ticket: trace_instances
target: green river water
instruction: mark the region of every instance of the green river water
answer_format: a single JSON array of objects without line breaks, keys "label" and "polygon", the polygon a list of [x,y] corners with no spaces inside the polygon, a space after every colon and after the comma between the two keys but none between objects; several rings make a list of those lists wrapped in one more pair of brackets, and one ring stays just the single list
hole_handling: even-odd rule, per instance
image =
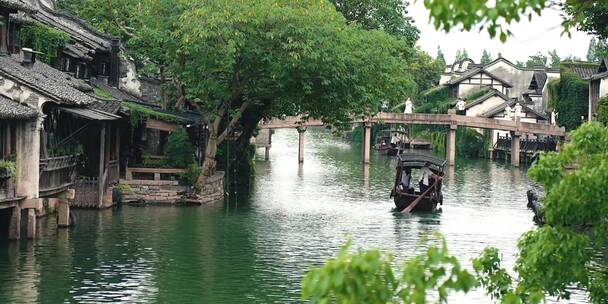
[{"label": "green river water", "polygon": [[[274,135],[270,161],[256,159],[256,175],[249,195],[237,194],[224,202],[198,207],[138,207],[124,206],[102,211],[76,210],[77,226],[67,230],[57,230],[54,217],[39,220],[39,237],[34,242],[0,243],[0,303],[55,303],[74,302],[87,303],[110,302],[137,303],[300,303],[300,280],[307,269],[334,255],[347,239],[351,237],[355,248],[378,248],[395,254],[399,261],[422,249],[416,246],[421,240],[438,232],[445,236],[450,250],[466,265],[488,245],[500,248],[509,270],[513,265],[517,239],[523,232],[534,228],[531,211],[526,209],[526,191],[529,185],[524,168],[513,168],[503,162],[459,159],[455,170],[448,173],[444,184],[444,205],[441,213],[405,215],[394,214],[389,192],[393,178],[395,159],[374,154],[367,170],[361,163],[361,147],[336,140],[323,130],[306,131],[305,163],[300,167],[297,162],[297,131],[281,130]],[[466,295],[454,294],[450,303],[493,303],[480,290]]]}]

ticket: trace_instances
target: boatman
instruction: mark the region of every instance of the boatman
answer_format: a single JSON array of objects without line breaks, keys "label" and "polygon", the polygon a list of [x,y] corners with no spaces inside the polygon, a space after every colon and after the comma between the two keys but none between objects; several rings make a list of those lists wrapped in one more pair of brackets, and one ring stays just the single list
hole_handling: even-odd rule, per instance
[{"label": "boatman", "polygon": [[430,168],[431,163],[427,161],[421,169],[422,175],[420,179],[419,184],[421,194],[425,192],[430,186],[431,179],[435,179],[439,180],[443,178],[433,173],[431,169]]}]

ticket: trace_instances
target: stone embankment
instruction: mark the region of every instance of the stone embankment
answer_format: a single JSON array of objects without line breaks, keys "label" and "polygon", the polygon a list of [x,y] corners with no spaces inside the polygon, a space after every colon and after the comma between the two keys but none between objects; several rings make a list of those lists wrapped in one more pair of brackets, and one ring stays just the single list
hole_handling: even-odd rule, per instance
[{"label": "stone embankment", "polygon": [[534,213],[534,220],[537,224],[541,225],[545,223],[542,208],[542,203],[541,203],[545,196],[545,192],[543,188],[539,185],[533,184],[531,188],[527,192],[527,196],[528,200],[527,207],[531,209]]},{"label": "stone embankment", "polygon": [[122,193],[121,202],[125,203],[142,204],[178,204],[182,203],[197,204],[203,204],[223,199],[224,197],[224,183],[223,185],[224,172],[218,171],[215,175],[209,178],[200,193],[196,195],[192,195],[192,187],[188,186],[180,185],[178,181],[172,180],[121,180],[121,184],[120,188]]}]

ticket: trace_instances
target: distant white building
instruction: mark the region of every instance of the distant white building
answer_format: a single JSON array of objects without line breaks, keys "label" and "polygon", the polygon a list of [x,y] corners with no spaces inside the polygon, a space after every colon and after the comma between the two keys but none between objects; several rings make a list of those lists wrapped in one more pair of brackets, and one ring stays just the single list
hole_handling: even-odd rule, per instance
[{"label": "distant white building", "polygon": [[604,97],[608,96],[608,58],[604,58],[601,62],[599,67],[596,73],[589,78],[589,109],[588,116],[590,120],[594,120],[596,116],[597,112],[597,104],[598,100]]}]

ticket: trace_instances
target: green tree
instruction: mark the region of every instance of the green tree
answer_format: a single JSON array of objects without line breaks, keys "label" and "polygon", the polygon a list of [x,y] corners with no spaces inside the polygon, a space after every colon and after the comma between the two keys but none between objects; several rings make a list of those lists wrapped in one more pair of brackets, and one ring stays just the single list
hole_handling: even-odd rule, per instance
[{"label": "green tree", "polygon": [[131,40],[142,56],[162,65],[185,99],[195,104],[210,120],[206,154],[200,183],[215,170],[218,147],[230,137],[236,135],[238,141],[248,142],[261,117],[277,117],[283,115],[303,115],[324,120],[330,124],[338,124],[357,116],[375,112],[383,101],[396,102],[403,100],[407,92],[413,91],[415,84],[406,73],[406,57],[409,50],[402,40],[378,30],[363,30],[358,23],[350,24],[329,3],[305,0],[293,1],[273,0],[234,2],[219,1],[150,1],[141,2],[141,27]]},{"label": "green tree", "polygon": [[408,56],[406,66],[406,73],[411,76],[416,84],[417,89],[416,93],[422,92],[436,86],[439,82],[440,76],[446,66],[438,60],[435,60],[425,52],[418,48],[414,48]]},{"label": "green tree", "polygon": [[447,62],[446,62],[444,54],[439,46],[438,46],[437,50],[437,54],[436,59],[443,67],[445,67]]},{"label": "green tree", "polygon": [[470,58],[469,57],[467,52],[465,48],[457,50],[455,57],[455,60],[456,62],[459,61],[466,59]]},{"label": "green tree", "polygon": [[393,257],[376,250],[349,252],[349,245],[344,246],[335,259],[330,259],[321,267],[310,270],[302,281],[302,295],[304,300],[310,300],[314,303],[362,303],[379,304],[396,302],[425,304],[430,299],[437,298],[439,303],[447,303],[448,293],[456,291],[467,292],[476,286],[477,282],[472,274],[462,267],[457,259],[449,254],[444,240],[440,246],[430,246],[425,253],[413,257],[407,260],[397,272],[393,271]]},{"label": "green tree", "polygon": [[595,38],[591,38],[588,50],[586,57],[588,61],[599,61],[603,59],[604,58],[608,57],[608,42],[606,39],[600,40],[596,40]]},{"label": "green tree", "polygon": [[540,67],[538,66],[546,67],[548,63],[548,57],[540,52],[536,54],[528,57],[530,58],[526,61],[525,66],[529,68]]},{"label": "green tree", "polygon": [[484,49],[480,61],[481,64],[484,65],[491,63],[493,60],[490,53],[488,51]]},{"label": "green tree", "polygon": [[554,68],[559,68],[562,60],[560,56],[558,55],[556,50],[554,50],[549,52],[550,62],[549,67]]},{"label": "green tree", "polygon": [[591,303],[606,303],[608,299],[608,276],[606,272],[608,265],[605,253],[605,247],[608,241],[606,214],[608,214],[608,193],[605,188],[608,182],[608,128],[597,122],[591,122],[583,125],[571,133],[571,142],[565,145],[562,151],[558,153],[551,152],[541,157],[528,173],[530,177],[541,184],[547,191],[543,208],[546,225],[528,232],[518,242],[519,254],[516,262],[515,269],[519,277],[517,281],[510,278],[497,264],[497,255],[495,249],[488,249],[480,259],[474,262],[482,277],[481,281],[488,291],[493,294],[517,296],[526,302],[538,302],[540,294],[544,293],[569,300],[571,285],[587,290]]},{"label": "green tree", "polygon": [[413,19],[408,16],[407,6],[410,4],[406,1],[398,0],[330,0],[335,6],[338,11],[345,17],[348,22],[356,22],[366,29],[378,29],[383,30],[390,34],[405,40],[409,46],[413,46],[419,38],[420,32],[414,25]]},{"label": "green tree", "polygon": [[58,8],[78,16],[90,22],[93,26],[101,31],[121,38],[122,41],[125,42],[135,35],[135,31],[138,26],[137,23],[138,19],[137,16],[140,12],[140,0],[106,0],[102,1],[92,0],[60,0],[56,2]]}]

